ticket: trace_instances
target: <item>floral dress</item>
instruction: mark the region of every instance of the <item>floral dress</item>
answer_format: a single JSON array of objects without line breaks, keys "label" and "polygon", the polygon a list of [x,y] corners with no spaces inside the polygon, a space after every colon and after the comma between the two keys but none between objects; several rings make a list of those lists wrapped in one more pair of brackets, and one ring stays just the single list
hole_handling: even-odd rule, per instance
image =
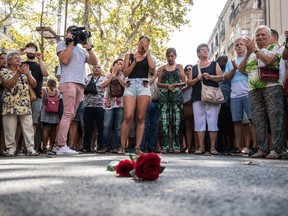
[{"label": "floral dress", "polygon": [[[27,75],[21,75],[18,79],[16,83],[12,88],[8,89],[4,89],[2,98],[3,100],[2,111],[2,115],[14,114],[19,115],[31,115],[32,113],[31,108],[30,97],[28,87],[28,80],[26,76]],[[5,68],[2,68],[0,74],[0,83],[8,79],[10,79],[15,75],[14,72],[9,69]]]}]

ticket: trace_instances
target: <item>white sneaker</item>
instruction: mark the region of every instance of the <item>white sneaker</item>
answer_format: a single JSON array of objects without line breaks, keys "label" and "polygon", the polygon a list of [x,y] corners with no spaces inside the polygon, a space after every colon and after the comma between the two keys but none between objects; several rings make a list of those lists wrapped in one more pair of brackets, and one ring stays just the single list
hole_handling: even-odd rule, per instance
[{"label": "white sneaker", "polygon": [[9,148],[8,152],[6,154],[7,157],[11,157],[15,156],[15,149]]},{"label": "white sneaker", "polygon": [[246,147],[245,146],[242,150],[242,153],[245,154],[249,154],[249,149]]},{"label": "white sneaker", "polygon": [[54,145],[52,149],[53,154],[54,153],[56,153],[61,149],[59,147]]},{"label": "white sneaker", "polygon": [[67,146],[65,146],[60,148],[59,149],[56,153],[58,155],[75,155],[80,153],[71,149]]},{"label": "white sneaker", "polygon": [[27,151],[27,156],[38,156],[39,154],[33,149]]}]

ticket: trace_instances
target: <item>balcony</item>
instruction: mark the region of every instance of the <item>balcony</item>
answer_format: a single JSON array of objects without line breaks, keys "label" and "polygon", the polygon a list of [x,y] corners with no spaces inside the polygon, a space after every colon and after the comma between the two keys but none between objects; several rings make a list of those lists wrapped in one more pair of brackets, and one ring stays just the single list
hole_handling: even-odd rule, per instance
[{"label": "balcony", "polygon": [[264,9],[263,5],[262,5],[261,1],[256,2],[253,0],[247,0],[238,4],[236,8],[235,9],[231,11],[231,13],[229,17],[229,21],[230,25],[234,26],[237,22],[239,18],[240,14],[245,14],[251,12],[249,13],[256,11],[261,11],[261,13]]}]

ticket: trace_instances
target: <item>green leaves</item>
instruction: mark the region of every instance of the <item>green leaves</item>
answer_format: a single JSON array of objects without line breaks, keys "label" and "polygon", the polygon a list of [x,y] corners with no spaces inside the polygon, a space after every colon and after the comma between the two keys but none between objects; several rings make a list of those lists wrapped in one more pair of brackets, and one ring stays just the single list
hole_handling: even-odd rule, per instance
[{"label": "green leaves", "polygon": [[[106,72],[108,72],[112,62],[117,58],[123,58],[126,52],[134,52],[140,35],[147,35],[151,41],[150,46],[151,52],[156,58],[159,63],[165,60],[165,52],[169,38],[170,33],[179,30],[181,26],[188,24],[186,16],[193,4],[192,0],[120,0],[91,0],[79,1],[73,0],[69,1],[67,25],[75,24],[88,27],[92,34],[91,42],[95,47],[95,51]],[[36,42],[39,47],[41,46],[44,50],[45,62],[51,74],[54,74],[54,67],[58,64],[57,57],[55,50],[55,44],[51,44],[45,38],[42,45],[40,33],[36,32],[35,27],[40,26],[41,14],[43,26],[51,27],[56,33],[58,20],[62,21],[58,33],[62,36],[65,34],[62,27],[65,20],[64,13],[66,1],[60,0],[56,0],[44,1],[43,15],[41,5],[42,1],[9,0],[4,0],[7,10],[7,16],[0,19],[0,24],[5,25],[12,23],[17,25],[16,32],[12,30],[12,34],[14,41],[13,47],[22,48],[26,43],[31,41]],[[7,43],[1,42],[0,45],[6,49]]]}]

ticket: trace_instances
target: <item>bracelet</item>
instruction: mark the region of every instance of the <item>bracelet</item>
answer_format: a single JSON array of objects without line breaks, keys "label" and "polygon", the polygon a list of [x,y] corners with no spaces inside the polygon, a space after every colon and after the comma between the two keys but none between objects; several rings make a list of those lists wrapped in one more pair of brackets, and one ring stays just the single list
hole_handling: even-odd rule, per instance
[{"label": "bracelet", "polygon": [[286,49],[288,49],[287,43],[285,46]]},{"label": "bracelet", "polygon": [[88,52],[92,50],[92,47],[88,48],[90,49],[87,49]]}]

